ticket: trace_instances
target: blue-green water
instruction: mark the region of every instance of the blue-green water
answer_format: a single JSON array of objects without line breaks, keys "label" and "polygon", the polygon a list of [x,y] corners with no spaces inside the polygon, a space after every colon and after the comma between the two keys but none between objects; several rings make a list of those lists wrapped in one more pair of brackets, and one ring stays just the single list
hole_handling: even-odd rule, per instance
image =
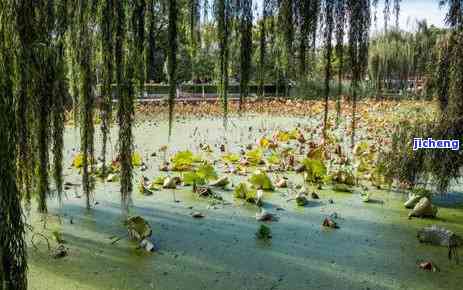
[{"label": "blue-green water", "polygon": [[[219,191],[227,203],[223,205],[210,206],[209,201],[195,197],[188,188],[160,191],[149,197],[141,196],[134,187],[132,214],[142,215],[152,226],[156,252],[148,254],[135,249],[135,245],[124,239],[112,245],[112,236],[124,236],[126,232],[121,220],[118,183],[99,183],[95,190],[95,199],[98,203],[90,212],[86,211],[84,197],[77,198],[81,193],[80,186],[68,191],[61,211],[64,215],[62,223],[52,216],[48,218],[47,230],[41,230],[37,214],[32,216],[35,230],[49,233],[54,230],[61,231],[70,255],[61,259],[51,259],[43,243],[38,244],[39,250],[29,249],[29,271],[30,289],[45,290],[77,289],[81,290],[140,289],[387,289],[460,289],[463,284],[463,267],[447,260],[446,248],[418,244],[415,231],[424,226],[434,224],[444,226],[463,235],[463,199],[458,193],[436,198],[435,202],[440,206],[438,219],[407,219],[408,211],[402,207],[405,195],[381,191],[372,191],[372,203],[363,203],[358,193],[335,193],[327,189],[319,191],[320,199],[303,208],[297,207],[294,201],[286,202],[285,189],[266,194],[264,207],[279,216],[279,221],[270,223],[273,237],[269,243],[256,240],[255,233],[259,225],[254,216],[258,208],[233,200],[232,191]],[[238,151],[237,144],[255,143],[255,138],[276,128],[293,128],[298,122],[304,126],[315,126],[306,119],[261,116],[230,120],[228,132],[224,133],[221,119],[187,120],[176,122],[169,152],[187,149],[197,152],[199,143],[217,144],[225,143],[231,151]],[[154,157],[149,156],[167,141],[165,122],[152,121],[139,124],[134,130],[136,150],[142,154],[148,166],[145,176],[152,178],[159,174],[156,166],[164,159],[161,153]],[[67,166],[71,164],[72,157],[78,150],[78,138],[70,127],[65,136]],[[320,227],[324,217],[334,212],[338,214],[339,229],[331,230]],[[416,266],[418,260],[431,260],[440,268],[439,272],[425,272]],[[67,168],[65,181],[80,183],[80,177],[75,169]],[[190,215],[192,211],[200,211],[207,216],[203,219],[193,219]],[[51,213],[59,213],[57,201],[50,201]],[[136,185],[142,173],[136,169],[134,180]],[[301,179],[297,176],[289,176],[295,183]],[[114,146],[117,135],[113,132],[112,141]],[[233,177],[235,185],[239,178]],[[333,204],[328,203],[328,199],[333,199]],[[173,194],[179,202],[174,202]]]}]

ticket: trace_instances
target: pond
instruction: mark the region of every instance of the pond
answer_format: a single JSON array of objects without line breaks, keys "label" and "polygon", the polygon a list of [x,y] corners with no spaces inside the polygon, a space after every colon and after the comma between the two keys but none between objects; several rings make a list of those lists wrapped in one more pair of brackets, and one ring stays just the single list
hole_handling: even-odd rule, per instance
[{"label": "pond", "polygon": [[[223,130],[221,118],[182,119],[175,122],[172,141],[167,143],[167,123],[162,120],[146,120],[138,123],[134,129],[136,151],[140,153],[148,168],[145,172],[135,169],[132,214],[143,216],[152,226],[156,252],[144,253],[125,238],[126,229],[121,220],[119,183],[96,182],[95,205],[91,211],[86,211],[80,185],[67,190],[62,208],[55,200],[48,202],[52,215],[47,218],[47,229],[43,230],[39,216],[32,211],[32,223],[36,231],[59,231],[66,242],[69,256],[59,259],[51,258],[44,243],[37,241],[37,249],[29,245],[29,278],[30,290],[51,290],[74,289],[78,290],[219,289],[459,289],[463,283],[463,267],[447,260],[447,248],[420,244],[416,238],[417,229],[437,223],[462,235],[463,231],[463,197],[457,193],[437,197],[433,200],[439,207],[438,219],[408,219],[408,210],[402,207],[406,197],[403,193],[372,189],[369,203],[362,202],[359,188],[352,193],[334,192],[327,186],[317,191],[321,199],[311,201],[307,207],[298,207],[294,201],[288,201],[286,189],[265,193],[263,207],[277,215],[279,220],[267,224],[272,230],[272,239],[268,241],[257,240],[255,234],[260,223],[254,218],[258,207],[233,199],[233,190],[218,190],[225,202],[216,204],[209,200],[196,197],[191,191],[191,187],[157,191],[151,197],[139,194],[136,185],[142,174],[152,179],[159,174],[158,167],[165,157],[158,150],[163,144],[167,144],[169,153],[187,149],[198,153],[199,143],[210,144],[214,152],[220,151],[216,146],[224,144],[228,150],[238,152],[242,144],[255,143],[255,139],[279,129],[291,129],[296,126],[315,127],[320,123],[321,115],[309,118],[270,117],[266,115],[251,115],[238,118],[230,118],[227,131]],[[70,167],[72,158],[78,151],[78,130],[68,127],[65,134],[66,182],[81,184],[81,178],[76,169]],[[321,226],[323,219],[334,212],[338,215],[337,222],[340,229],[328,229]],[[440,272],[428,272],[416,267],[419,260],[432,260],[439,268]],[[192,211],[199,211],[206,216],[202,219],[191,218]],[[301,182],[301,177],[295,174],[287,174],[291,182]],[[243,177],[232,176],[232,182],[235,186]],[[117,132],[113,130],[111,139],[114,148]],[[56,217],[57,213],[63,213],[61,224]],[[223,169],[218,163],[216,167],[220,173]],[[216,159],[215,152],[207,158]],[[112,244],[115,237],[123,238]],[[367,133],[359,131],[360,138]],[[95,151],[99,153],[99,142]]]}]

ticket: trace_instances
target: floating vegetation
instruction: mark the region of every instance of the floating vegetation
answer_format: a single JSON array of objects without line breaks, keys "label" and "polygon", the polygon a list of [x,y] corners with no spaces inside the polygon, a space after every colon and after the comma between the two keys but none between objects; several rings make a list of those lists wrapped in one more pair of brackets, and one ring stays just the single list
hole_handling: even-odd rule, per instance
[{"label": "floating vegetation", "polygon": [[272,182],[269,176],[264,172],[260,170],[255,170],[249,178],[249,181],[252,186],[257,189],[267,190],[271,191],[275,190]]},{"label": "floating vegetation", "polygon": [[333,190],[337,192],[344,192],[349,193],[353,192],[352,187],[351,189],[348,185],[344,184],[336,184],[334,185],[333,186]]},{"label": "floating vegetation", "polygon": [[271,230],[270,227],[267,226],[263,224],[261,224],[258,229],[256,233],[256,237],[261,240],[268,240],[272,238]]},{"label": "floating vegetation", "polygon": [[171,158],[172,168],[173,171],[186,171],[191,170],[194,164],[194,163],[198,163],[202,161],[202,159],[198,156],[194,155],[192,152],[187,150],[188,151],[180,151],[178,152]]},{"label": "floating vegetation", "polygon": [[256,190],[252,188],[247,184],[245,183],[241,183],[235,188],[234,193],[234,197],[240,199],[242,199],[250,203],[257,204],[259,207],[262,203],[262,197],[259,198],[257,190]]}]

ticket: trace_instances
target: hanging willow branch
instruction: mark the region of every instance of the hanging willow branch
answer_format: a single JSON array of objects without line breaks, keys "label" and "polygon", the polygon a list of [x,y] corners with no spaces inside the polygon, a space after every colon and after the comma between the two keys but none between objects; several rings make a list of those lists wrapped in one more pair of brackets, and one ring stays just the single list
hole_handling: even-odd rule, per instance
[{"label": "hanging willow branch", "polygon": [[400,8],[400,4],[401,0],[394,0],[393,15],[394,13],[395,21],[395,29],[398,30],[399,28],[399,24]]},{"label": "hanging willow branch", "polygon": [[112,116],[112,103],[113,99],[112,90],[113,73],[114,53],[113,45],[114,39],[113,33],[114,7],[113,0],[103,0],[101,7],[101,14],[100,18],[101,22],[101,40],[102,70],[102,99],[100,111],[102,140],[102,148],[101,157],[103,166],[102,171],[103,176],[105,176],[107,171],[106,162],[107,148],[108,136],[110,131]]},{"label": "hanging willow branch", "polygon": [[260,20],[259,31],[260,34],[259,39],[259,93],[262,97],[264,94],[265,69],[266,51],[267,47],[266,42],[267,31],[266,30],[266,23],[268,16],[268,6],[267,1],[264,1],[263,5],[262,6],[262,19]]},{"label": "hanging willow branch", "polygon": [[53,175],[57,192],[57,196],[60,204],[62,200],[63,186],[63,152],[64,142],[63,138],[65,117],[65,109],[64,105],[65,99],[65,93],[67,90],[67,86],[65,72],[65,33],[68,25],[67,21],[68,17],[67,12],[67,0],[62,0],[57,2],[56,46],[55,44],[56,56],[55,85],[53,95],[53,100],[52,104],[53,110],[52,114],[53,122]]},{"label": "hanging willow branch", "polygon": [[[124,216],[128,215],[129,206],[132,189],[132,165],[131,161],[132,149],[132,132],[131,130],[133,114],[133,96],[132,83],[133,72],[132,68],[128,68],[129,73],[125,74],[125,67],[128,66],[132,67],[132,63],[126,58],[124,47],[124,43],[126,39],[126,8],[123,0],[115,0],[115,13],[116,17],[115,34],[115,54],[116,76],[118,103],[118,110],[117,115],[119,127],[119,136],[118,140],[119,152],[118,159],[121,166],[121,204],[122,212]],[[132,47],[133,49],[133,42],[131,42]]]},{"label": "hanging willow branch", "polygon": [[147,28],[148,32],[147,39],[146,56],[145,54],[146,60],[146,68],[145,77],[148,82],[155,80],[156,76],[156,68],[155,70],[156,62],[155,54],[156,48],[156,19],[154,11],[155,7],[155,0],[148,0],[147,19],[148,23]]},{"label": "hanging willow branch", "polygon": [[219,94],[222,102],[223,112],[223,120],[224,128],[228,127],[227,126],[228,112],[228,86],[229,78],[228,74],[229,58],[229,33],[230,25],[229,21],[230,13],[230,5],[229,0],[217,0],[216,5],[217,30],[217,34],[219,45]]},{"label": "hanging willow branch", "polygon": [[82,167],[83,179],[82,183],[83,187],[83,191],[86,198],[86,207],[90,210],[92,197],[93,184],[91,174],[94,161],[94,93],[93,89],[94,79],[92,69],[92,38],[89,26],[91,8],[85,0],[79,0],[79,44],[80,42],[79,53],[80,99],[80,113],[81,151],[83,158]]},{"label": "hanging willow branch", "polygon": [[336,124],[338,124],[340,120],[341,112],[341,104],[342,86],[344,63],[344,39],[346,19],[346,4],[345,0],[339,0],[335,2],[335,31],[336,45],[335,50],[336,56],[339,60],[338,77],[337,93],[336,108]]},{"label": "hanging willow branch", "polygon": [[36,147],[38,151],[38,165],[36,170],[38,206],[39,213],[47,213],[47,198],[49,195],[49,148],[51,128],[51,108],[54,89],[54,83],[56,56],[56,52],[52,46],[52,36],[54,25],[54,1],[49,0],[47,1],[39,1],[38,16],[36,35],[37,39],[35,57],[34,70],[37,74],[33,76],[36,80],[34,88],[34,105],[36,109],[34,116],[37,120],[37,124],[35,128]]},{"label": "hanging willow branch", "polygon": [[251,77],[252,55],[253,52],[252,47],[252,22],[253,18],[252,13],[252,0],[243,0],[241,10],[241,21],[240,25],[241,35],[241,40],[240,69],[241,73],[240,84],[240,90],[239,111],[242,112],[244,100],[248,97],[249,91],[248,85]]},{"label": "hanging willow branch", "polygon": [[282,34],[282,38],[284,43],[284,56],[285,90],[285,94],[287,97],[289,93],[289,89],[288,85],[289,79],[292,75],[293,55],[294,29],[294,19],[293,15],[294,9],[294,4],[293,0],[281,0],[279,10],[279,28]]},{"label": "hanging willow branch", "polygon": [[324,33],[325,57],[325,71],[324,92],[325,96],[324,115],[324,135],[328,126],[328,105],[330,90],[330,83],[332,71],[332,38],[334,22],[333,19],[333,11],[334,5],[333,0],[325,0],[324,18],[325,22]]},{"label": "hanging willow branch", "polygon": [[352,72],[352,128],[351,143],[352,149],[355,145],[356,113],[356,106],[359,83],[361,81],[366,69],[368,60],[369,31],[370,23],[370,4],[369,0],[348,0],[347,4],[349,13],[349,55],[351,60]]},{"label": "hanging willow branch", "polygon": [[14,29],[8,21],[13,13],[12,3],[8,1],[1,1],[0,4],[0,161],[0,248],[0,289],[27,290],[27,260],[26,245],[24,239],[24,224],[20,202],[20,193],[17,186],[15,166],[16,162],[16,145],[17,137],[15,116],[13,109],[15,106],[15,97],[13,91],[13,78],[14,73],[13,64],[13,39],[10,34]]},{"label": "hanging willow branch", "polygon": [[33,168],[32,129],[31,119],[32,105],[32,83],[31,78],[33,73],[32,68],[32,55],[34,39],[34,33],[30,33],[34,30],[33,18],[34,19],[32,3],[29,1],[18,1],[16,8],[16,29],[19,39],[18,56],[17,60],[18,76],[18,99],[16,111],[16,116],[18,135],[17,181],[19,190],[20,190],[28,208],[30,208],[32,185],[32,180],[34,172]]},{"label": "hanging willow branch", "polygon": [[388,28],[390,17],[391,12],[390,11],[390,1],[392,0],[384,0],[384,7],[383,11],[384,21],[384,32],[387,33],[388,29]]},{"label": "hanging willow branch", "polygon": [[191,50],[191,54],[192,58],[195,58],[197,54],[198,48],[200,47],[201,41],[200,20],[201,14],[201,7],[200,0],[189,0],[189,12],[190,22],[189,20]]},{"label": "hanging willow branch", "polygon": [[177,5],[177,0],[169,0],[168,11],[168,51],[168,59],[167,57],[168,65],[169,87],[169,98],[168,102],[169,110],[169,131],[168,133],[169,141],[172,133],[173,119],[174,107],[176,91],[177,79],[177,32],[178,34],[177,25],[177,16],[178,12]]},{"label": "hanging willow branch", "polygon": [[133,3],[132,17],[131,26],[132,24],[133,42],[133,55],[132,60],[134,68],[134,76],[138,83],[138,89],[140,94],[143,93],[144,89],[145,78],[144,73],[144,58],[145,34],[145,21],[146,5],[145,0],[135,0]]}]

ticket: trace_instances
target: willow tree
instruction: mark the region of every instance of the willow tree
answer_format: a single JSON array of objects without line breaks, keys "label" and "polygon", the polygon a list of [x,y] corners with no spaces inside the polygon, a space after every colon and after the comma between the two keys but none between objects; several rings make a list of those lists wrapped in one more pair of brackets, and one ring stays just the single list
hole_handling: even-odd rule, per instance
[{"label": "willow tree", "polygon": [[177,38],[178,31],[177,24],[177,17],[178,11],[177,4],[177,0],[168,0],[168,55],[167,59],[168,63],[169,94],[168,104],[169,108],[169,130],[168,134],[169,140],[172,133],[173,119],[175,99],[176,95],[177,77],[177,47],[178,49]]},{"label": "willow tree", "polygon": [[349,15],[349,30],[348,34],[349,38],[348,42],[350,61],[351,59],[352,81],[351,85],[352,95],[352,122],[351,143],[352,149],[355,145],[356,113],[357,98],[359,85],[365,72],[368,62],[369,31],[370,23],[370,0],[348,0],[347,4]]},{"label": "willow tree", "polygon": [[0,248],[0,289],[27,290],[27,260],[24,224],[20,200],[20,195],[16,181],[16,173],[15,169],[16,161],[16,150],[17,136],[15,115],[13,109],[16,102],[14,94],[13,81],[14,70],[13,65],[13,41],[12,34],[13,28],[8,20],[13,13],[12,1],[0,1],[0,161]]},{"label": "willow tree", "polygon": [[324,134],[328,127],[328,105],[330,90],[330,83],[332,76],[332,39],[334,23],[333,15],[334,9],[334,0],[325,0],[324,7],[324,43],[325,49],[324,53],[325,69],[324,92],[325,97],[324,112]]},{"label": "willow tree", "polygon": [[346,20],[346,0],[339,0],[335,2],[335,10],[334,14],[335,24],[335,32],[334,30],[336,40],[335,53],[339,63],[337,74],[337,88],[336,111],[336,124],[338,124],[340,120],[341,112],[342,80],[343,82],[344,57],[344,40]]},{"label": "willow tree", "polygon": [[79,50],[79,78],[80,84],[79,89],[80,101],[79,99],[80,123],[81,153],[83,157],[82,168],[82,180],[83,192],[86,198],[86,207],[90,210],[92,197],[93,185],[91,173],[94,162],[94,109],[95,105],[94,100],[94,79],[92,67],[92,63],[93,41],[90,28],[91,14],[91,7],[87,1],[83,0],[79,0],[78,6],[79,12],[79,41],[80,45]]},{"label": "willow tree", "polygon": [[219,93],[223,108],[223,117],[224,127],[226,128],[227,124],[228,112],[228,86],[229,78],[228,74],[229,58],[229,33],[230,25],[229,21],[230,13],[230,5],[229,0],[216,0],[215,6],[217,23],[217,35],[219,46]]},{"label": "willow tree", "polygon": [[114,70],[114,37],[113,30],[115,16],[114,13],[114,0],[105,0],[101,2],[100,18],[101,38],[102,76],[102,87],[101,91],[102,98],[100,110],[102,141],[102,146],[101,157],[103,166],[102,171],[103,177],[106,173],[106,165],[107,145],[112,116],[112,107],[113,95],[112,86]]},{"label": "willow tree", "polygon": [[240,82],[240,90],[239,111],[242,111],[243,107],[244,99],[248,98],[249,91],[249,87],[248,87],[251,77],[253,45],[252,44],[252,23],[253,19],[252,10],[252,0],[243,0],[241,4],[241,10],[240,29],[241,33],[240,46],[240,71],[241,75]]}]

